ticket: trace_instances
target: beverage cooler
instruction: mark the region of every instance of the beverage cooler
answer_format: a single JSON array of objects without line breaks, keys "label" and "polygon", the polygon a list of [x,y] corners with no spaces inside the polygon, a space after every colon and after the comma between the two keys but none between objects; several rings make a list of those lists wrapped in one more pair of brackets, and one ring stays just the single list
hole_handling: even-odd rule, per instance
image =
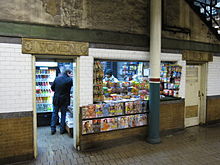
[{"label": "beverage cooler", "polygon": [[54,92],[51,89],[51,85],[54,80],[56,77],[56,66],[52,67],[48,66],[37,66],[37,63],[36,65],[36,104],[37,118],[37,122],[38,126],[43,126],[50,125],[50,122],[53,109],[53,103],[52,105],[53,96]]}]

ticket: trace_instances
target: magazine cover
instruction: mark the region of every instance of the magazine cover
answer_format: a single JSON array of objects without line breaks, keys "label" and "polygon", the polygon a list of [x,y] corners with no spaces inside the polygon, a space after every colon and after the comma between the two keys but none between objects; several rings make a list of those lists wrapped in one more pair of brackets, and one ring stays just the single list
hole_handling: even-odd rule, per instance
[{"label": "magazine cover", "polygon": [[88,106],[82,106],[81,109],[82,115],[82,119],[86,119],[87,117]]},{"label": "magazine cover", "polygon": [[126,114],[130,114],[133,113],[133,104],[134,106],[133,102],[126,102],[125,105],[125,112]]},{"label": "magazine cover", "polygon": [[110,106],[109,104],[105,104],[103,108],[103,116],[109,116]]},{"label": "magazine cover", "polygon": [[139,101],[134,101],[134,104],[133,113],[140,113],[141,111],[141,102]]},{"label": "magazine cover", "polygon": [[96,104],[95,107],[96,117],[103,117],[103,104]]},{"label": "magazine cover", "polygon": [[136,127],[138,122],[136,116],[137,115],[132,115],[128,116],[128,126],[131,127]]},{"label": "magazine cover", "polygon": [[115,116],[116,114],[115,104],[110,104],[109,116]]},{"label": "magazine cover", "polygon": [[109,130],[114,130],[118,128],[117,117],[113,118],[109,118],[107,119],[110,127]]},{"label": "magazine cover", "polygon": [[103,118],[105,119],[101,119],[101,131],[109,131],[110,129],[110,125],[107,118]]},{"label": "magazine cover", "polygon": [[115,106],[115,110],[116,110],[115,114],[118,115],[122,115],[123,113],[123,103],[116,103]]},{"label": "magazine cover", "polygon": [[82,126],[82,134],[84,134],[93,133],[92,124],[92,120],[85,120],[87,121],[83,121]]},{"label": "magazine cover", "polygon": [[141,102],[141,108],[142,112],[147,112],[147,102],[148,101],[144,100],[142,101]]},{"label": "magazine cover", "polygon": [[100,132],[101,126],[101,119],[96,119],[98,120],[92,120],[92,128],[94,133],[96,133]]},{"label": "magazine cover", "polygon": [[88,108],[86,114],[86,118],[95,118],[96,116],[95,109],[95,105],[91,104],[92,105],[88,105]]},{"label": "magazine cover", "polygon": [[138,126],[148,125],[147,124],[147,115],[145,114],[139,114],[137,115],[138,121]]},{"label": "magazine cover", "polygon": [[124,128],[128,128],[128,116],[121,116],[123,117],[118,117],[118,128],[120,129]]}]

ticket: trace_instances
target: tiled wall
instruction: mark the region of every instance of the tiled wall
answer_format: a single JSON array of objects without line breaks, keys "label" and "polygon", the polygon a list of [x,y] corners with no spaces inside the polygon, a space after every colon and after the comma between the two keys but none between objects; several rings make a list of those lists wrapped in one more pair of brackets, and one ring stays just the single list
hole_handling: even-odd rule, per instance
[{"label": "tiled wall", "polygon": [[220,103],[220,75],[219,77],[220,69],[220,57],[213,56],[213,62],[209,62],[208,65],[208,74],[207,91],[207,116],[206,120],[209,124],[210,123],[217,121],[219,122],[220,120],[220,106],[219,101]]},{"label": "tiled wall", "polygon": [[76,64],[80,66],[79,71],[80,76],[79,77],[80,96],[80,106],[91,104],[93,103],[93,68],[94,58],[89,56],[81,56],[79,62],[79,64]]},{"label": "tiled wall", "polygon": [[[119,60],[142,61],[149,61],[150,59],[150,57],[149,52],[140,51],[120,50],[110,49],[106,49],[90,48],[89,51],[89,56],[91,56],[95,58],[96,59],[104,59]],[[176,62],[183,67],[182,72],[180,89],[179,94],[180,92],[180,97],[185,98],[185,72],[186,62],[184,61],[182,61],[182,55],[180,54],[165,53],[161,53],[161,61],[172,61]]]},{"label": "tiled wall", "polygon": [[21,53],[21,45],[17,44],[10,44],[0,43],[0,106],[0,113],[12,112],[31,111],[32,111],[32,64],[31,59],[32,59],[31,55]]},{"label": "tiled wall", "polygon": [[10,44],[0,43],[0,147],[0,164],[9,163],[31,159],[33,159],[33,117],[32,110],[33,112],[32,95],[32,56],[27,54],[21,54],[21,44]]},{"label": "tiled wall", "polygon": [[207,96],[209,96],[220,95],[220,75],[219,77],[220,69],[220,57],[218,57],[214,56],[213,58],[213,62],[209,62],[208,65],[208,75],[207,92]]}]

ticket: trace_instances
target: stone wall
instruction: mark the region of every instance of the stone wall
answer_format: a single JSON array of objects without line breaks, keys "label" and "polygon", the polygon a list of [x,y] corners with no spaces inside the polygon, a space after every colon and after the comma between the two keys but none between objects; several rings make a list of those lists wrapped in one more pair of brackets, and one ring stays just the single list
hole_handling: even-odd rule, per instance
[{"label": "stone wall", "polygon": [[14,0],[4,0],[0,1],[0,20],[14,21],[43,24],[53,25],[66,26],[76,26],[80,27],[82,22],[82,17],[83,1],[79,0],[62,0],[58,1],[50,0],[24,0],[20,1]]},{"label": "stone wall", "polygon": [[[162,34],[162,37],[166,37],[171,38],[189,40],[202,42],[213,43],[220,43],[207,26],[188,4],[185,0],[178,0],[172,1],[168,0],[164,0],[163,7],[163,29],[167,29],[169,30],[164,30]],[[189,33],[179,32],[178,31],[181,30],[189,30]]]},{"label": "stone wall", "polygon": [[87,28],[92,29],[99,29],[112,31],[116,31],[132,33],[139,34],[149,34],[149,0],[119,0],[121,1],[113,0],[104,1],[102,0],[86,0],[87,2],[87,17],[88,21]]}]

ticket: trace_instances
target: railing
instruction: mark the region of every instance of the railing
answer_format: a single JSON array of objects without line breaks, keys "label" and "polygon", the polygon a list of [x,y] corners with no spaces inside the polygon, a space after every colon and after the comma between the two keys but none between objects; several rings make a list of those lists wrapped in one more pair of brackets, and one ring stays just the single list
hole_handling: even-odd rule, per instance
[{"label": "railing", "polygon": [[208,25],[215,29],[216,29],[217,34],[220,34],[220,0],[187,0],[193,8],[197,10],[203,18],[203,20],[205,20]]}]

